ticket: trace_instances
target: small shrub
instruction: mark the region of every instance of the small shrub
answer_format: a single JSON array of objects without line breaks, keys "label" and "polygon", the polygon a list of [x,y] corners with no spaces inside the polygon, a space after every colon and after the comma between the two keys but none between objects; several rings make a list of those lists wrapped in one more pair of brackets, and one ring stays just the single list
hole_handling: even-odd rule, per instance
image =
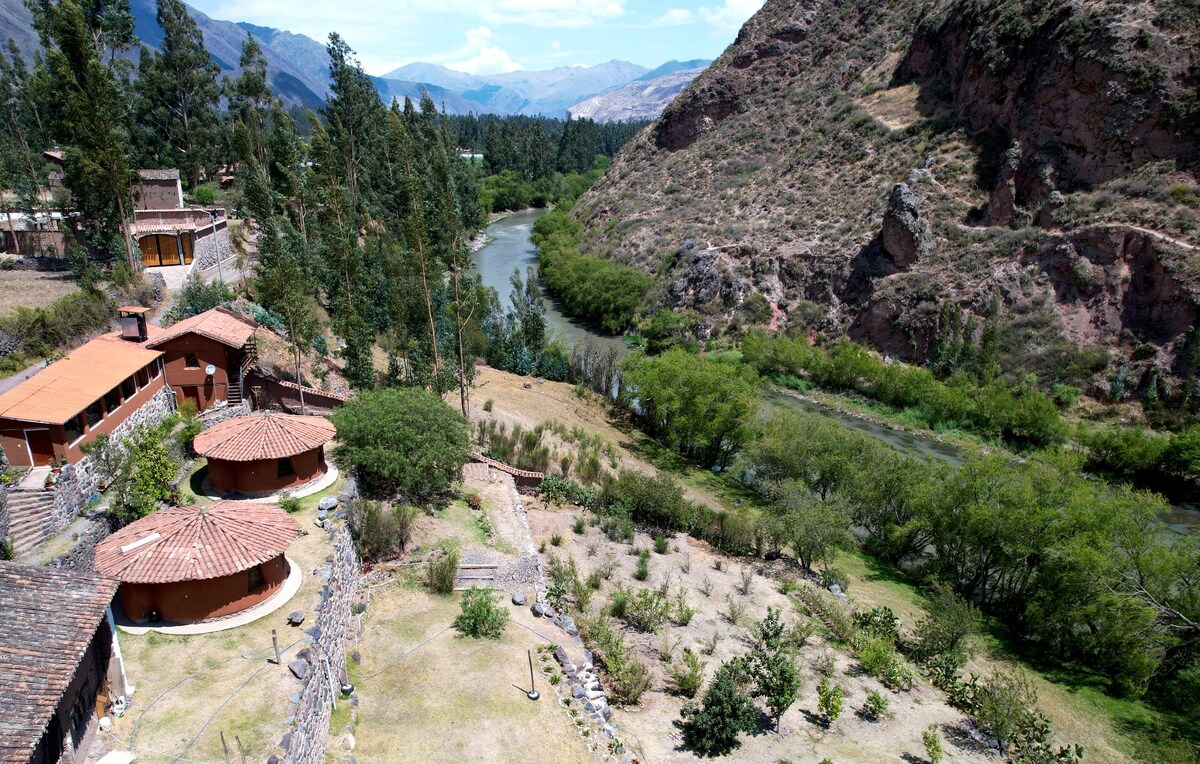
[{"label": "small shrub", "polygon": [[738,586],[738,590],[744,597],[750,594],[755,576],[754,570],[748,566],[741,568],[740,575],[740,580]]},{"label": "small shrub", "polygon": [[863,709],[864,714],[872,720],[877,720],[889,716],[889,703],[887,698],[881,693],[875,690],[868,690],[866,700]]},{"label": "small shrub", "polygon": [[702,637],[700,640],[701,647],[704,654],[709,656],[713,655],[723,636],[719,630],[715,629],[710,637]]},{"label": "small shrub", "polygon": [[668,554],[669,544],[665,536],[659,535],[654,538],[654,548],[656,553],[661,554]]},{"label": "small shrub", "polygon": [[830,726],[842,714],[844,693],[840,685],[830,685],[827,679],[823,678],[818,686],[818,711],[824,718],[826,727]]},{"label": "small shrub", "polygon": [[610,581],[615,573],[617,566],[616,560],[611,555],[605,559],[605,561],[599,566],[598,571],[602,579]]},{"label": "small shrub", "polygon": [[723,561],[721,558],[717,558],[715,561],[713,566],[715,571],[721,572],[723,569]]},{"label": "small shrub", "polygon": [[465,500],[469,508],[476,511],[482,510],[483,506],[483,501],[481,496],[476,493],[472,492],[465,495]]},{"label": "small shrub", "polygon": [[705,577],[698,587],[705,597],[710,597],[713,590],[713,582],[707,577]]},{"label": "small shrub", "polygon": [[924,745],[926,758],[932,764],[939,764],[944,758],[944,754],[941,735],[937,732],[936,725],[930,725],[929,728],[922,733],[922,740]]},{"label": "small shrub", "polygon": [[591,572],[588,576],[586,581],[589,588],[597,592],[602,586],[602,575],[601,571],[597,570]]},{"label": "small shrub", "polygon": [[690,699],[694,698],[703,684],[703,670],[706,664],[700,660],[699,656],[689,648],[685,648],[680,661],[672,665],[667,672],[675,692],[684,697]]},{"label": "small shrub", "polygon": [[640,632],[652,632],[656,630],[668,619],[669,605],[658,592],[650,589],[643,588],[635,592],[629,599],[623,619],[629,626]]},{"label": "small shrub", "polygon": [[836,671],[836,657],[832,650],[824,649],[810,660],[810,665],[816,674],[825,678],[829,678],[833,676]]},{"label": "small shrub", "polygon": [[634,574],[634,578],[639,581],[646,581],[649,576],[649,563],[647,557],[639,555],[637,565]]},{"label": "small shrub", "polygon": [[575,534],[580,535],[585,534],[587,529],[585,517],[580,516],[575,519],[572,527]]},{"label": "small shrub", "polygon": [[549,541],[551,545],[557,547],[561,546],[563,539],[561,533],[556,532],[551,536]]},{"label": "small shrub", "polygon": [[280,494],[278,502],[279,507],[289,514],[294,514],[302,510],[303,506],[300,499],[285,491]]},{"label": "small shrub", "polygon": [[430,591],[440,594],[449,594],[453,592],[458,572],[459,556],[457,551],[452,551],[440,557],[432,559],[428,562],[427,581]]},{"label": "small shrub", "polygon": [[865,672],[880,681],[891,690],[910,690],[915,682],[915,673],[896,652],[894,646],[885,638],[877,636],[869,636],[861,632],[855,640],[855,647],[858,658]]},{"label": "small shrub", "polygon": [[696,611],[688,605],[686,595],[686,590],[681,586],[677,591],[675,596],[671,603],[671,619],[677,626],[687,626],[694,616]]},{"label": "small shrub", "polygon": [[872,637],[877,637],[893,645],[899,640],[900,620],[891,609],[885,606],[879,606],[870,611],[856,612],[853,617],[854,625],[860,632]]},{"label": "small shrub", "polygon": [[691,567],[691,557],[690,553],[685,556],[684,560],[680,564],[680,571],[686,574],[690,573]]},{"label": "small shrub", "polygon": [[454,626],[465,635],[475,638],[484,638],[499,639],[508,620],[508,611],[496,602],[496,593],[490,589],[473,587],[463,593],[461,604],[461,613],[454,622]]},{"label": "small shrub", "polygon": [[492,412],[494,405],[494,400],[490,398],[484,401],[483,407],[483,411],[488,412]]},{"label": "small shrub", "polygon": [[724,615],[726,619],[730,624],[735,626],[740,625],[744,617],[746,609],[746,605],[743,601],[736,599],[729,595],[726,595],[726,609]]}]

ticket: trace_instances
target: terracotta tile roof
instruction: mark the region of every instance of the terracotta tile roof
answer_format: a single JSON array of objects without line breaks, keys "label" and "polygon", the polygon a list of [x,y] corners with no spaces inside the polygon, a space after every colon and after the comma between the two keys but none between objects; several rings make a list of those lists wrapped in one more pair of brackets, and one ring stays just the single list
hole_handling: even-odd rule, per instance
[{"label": "terracotta tile roof", "polygon": [[178,180],[180,176],[178,169],[138,169],[138,175],[143,180]]},{"label": "terracotta tile roof", "polygon": [[[96,338],[73,350],[64,358],[50,364],[35,375],[0,396],[0,417],[49,424],[62,424],[105,395],[139,370],[158,359],[163,353],[143,344],[122,339],[119,332],[113,332]],[[147,326],[149,339],[154,340],[163,331],[157,327]]]},{"label": "terracotta tile roof", "polygon": [[205,430],[193,440],[196,452],[211,459],[241,462],[288,457],[315,449],[332,439],[337,434],[334,426],[323,417],[279,414],[268,411],[227,420]]},{"label": "terracotta tile roof", "polygon": [[253,336],[258,324],[251,319],[221,307],[217,307],[193,317],[177,322],[150,341],[148,345],[155,347],[188,333],[195,333],[234,348],[242,348]]},{"label": "terracotta tile roof", "polygon": [[68,686],[118,587],[118,582],[89,573],[6,562],[0,562],[0,764],[28,764],[34,747],[40,740],[52,715]]},{"label": "terracotta tile roof", "polygon": [[126,583],[150,584],[206,580],[231,575],[271,560],[284,552],[301,531],[297,521],[276,505],[217,501],[201,506],[165,508],[134,522],[102,540],[96,547],[94,565],[97,571]]}]

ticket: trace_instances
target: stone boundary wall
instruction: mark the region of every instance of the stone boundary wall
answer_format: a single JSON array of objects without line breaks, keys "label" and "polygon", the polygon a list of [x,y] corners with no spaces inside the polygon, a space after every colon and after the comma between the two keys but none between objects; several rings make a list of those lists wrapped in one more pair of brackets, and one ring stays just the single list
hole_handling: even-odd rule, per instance
[{"label": "stone boundary wall", "polygon": [[202,231],[198,231],[194,244],[192,273],[217,267],[218,259],[223,263],[234,255],[232,249],[227,228],[219,224],[215,232],[206,225]]},{"label": "stone boundary wall", "polygon": [[[329,575],[327,584],[321,591],[314,626],[305,631],[312,641],[310,646],[301,650],[288,668],[303,675],[299,701],[293,713],[293,726],[280,743],[284,751],[284,758],[272,757],[271,761],[292,764],[324,764],[333,702],[352,703],[352,699],[342,697],[339,684],[345,682],[346,648],[352,621],[352,606],[356,599],[360,565],[347,523],[340,523],[330,533],[334,542],[334,552],[327,558]],[[344,516],[345,507],[354,497],[357,489],[350,480],[348,486],[339,496],[339,507],[334,516]],[[318,520],[328,527],[331,520]]]},{"label": "stone boundary wall", "polygon": [[228,406],[218,409],[211,408],[201,413],[199,417],[204,428],[206,429],[228,420],[248,415],[251,411],[249,401],[244,400],[240,403],[233,406]]},{"label": "stone boundary wall", "polygon": [[0,489],[0,540],[7,538],[9,529],[8,493],[7,486],[3,489]]},{"label": "stone boundary wall", "polygon": [[[54,532],[63,529],[77,516],[98,489],[99,480],[90,458],[86,456],[76,463],[63,468],[56,483],[54,494],[55,507],[53,512]],[[176,410],[175,397],[169,387],[164,387],[113,430],[109,437],[112,442],[119,443],[129,436],[137,426],[153,426],[163,421]]]}]

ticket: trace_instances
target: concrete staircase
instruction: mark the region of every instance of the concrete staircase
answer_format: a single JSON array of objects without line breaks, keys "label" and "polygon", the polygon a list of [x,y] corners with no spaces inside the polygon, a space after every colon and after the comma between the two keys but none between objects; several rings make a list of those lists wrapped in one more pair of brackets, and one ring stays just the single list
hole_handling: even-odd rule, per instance
[{"label": "concrete staircase", "polygon": [[14,549],[17,554],[23,554],[52,536],[56,530],[53,519],[54,501],[55,493],[42,490],[33,491],[15,490],[8,493],[7,502],[9,517],[9,535],[13,537]]}]

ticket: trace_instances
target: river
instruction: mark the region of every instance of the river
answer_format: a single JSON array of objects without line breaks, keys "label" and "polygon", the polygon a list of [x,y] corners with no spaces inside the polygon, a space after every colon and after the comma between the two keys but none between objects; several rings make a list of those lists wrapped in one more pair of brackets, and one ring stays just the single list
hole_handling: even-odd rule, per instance
[{"label": "river", "polygon": [[[529,239],[534,222],[546,211],[533,211],[509,215],[489,225],[487,229],[488,243],[473,255],[474,264],[485,285],[495,289],[505,305],[511,292],[510,279],[514,269],[519,269],[524,279],[527,267],[536,267],[536,251]],[[921,455],[957,466],[963,464],[964,454],[960,448],[932,437],[851,415],[781,390],[768,388],[764,396],[768,406],[799,409],[837,420],[845,426],[873,437],[904,453]],[[566,315],[558,302],[543,290],[548,326],[570,346],[588,339],[617,346],[623,354],[628,351],[622,339],[600,334],[587,325]],[[1173,531],[1182,534],[1200,531],[1200,511],[1191,505],[1175,504],[1163,519],[1166,526]]]}]

